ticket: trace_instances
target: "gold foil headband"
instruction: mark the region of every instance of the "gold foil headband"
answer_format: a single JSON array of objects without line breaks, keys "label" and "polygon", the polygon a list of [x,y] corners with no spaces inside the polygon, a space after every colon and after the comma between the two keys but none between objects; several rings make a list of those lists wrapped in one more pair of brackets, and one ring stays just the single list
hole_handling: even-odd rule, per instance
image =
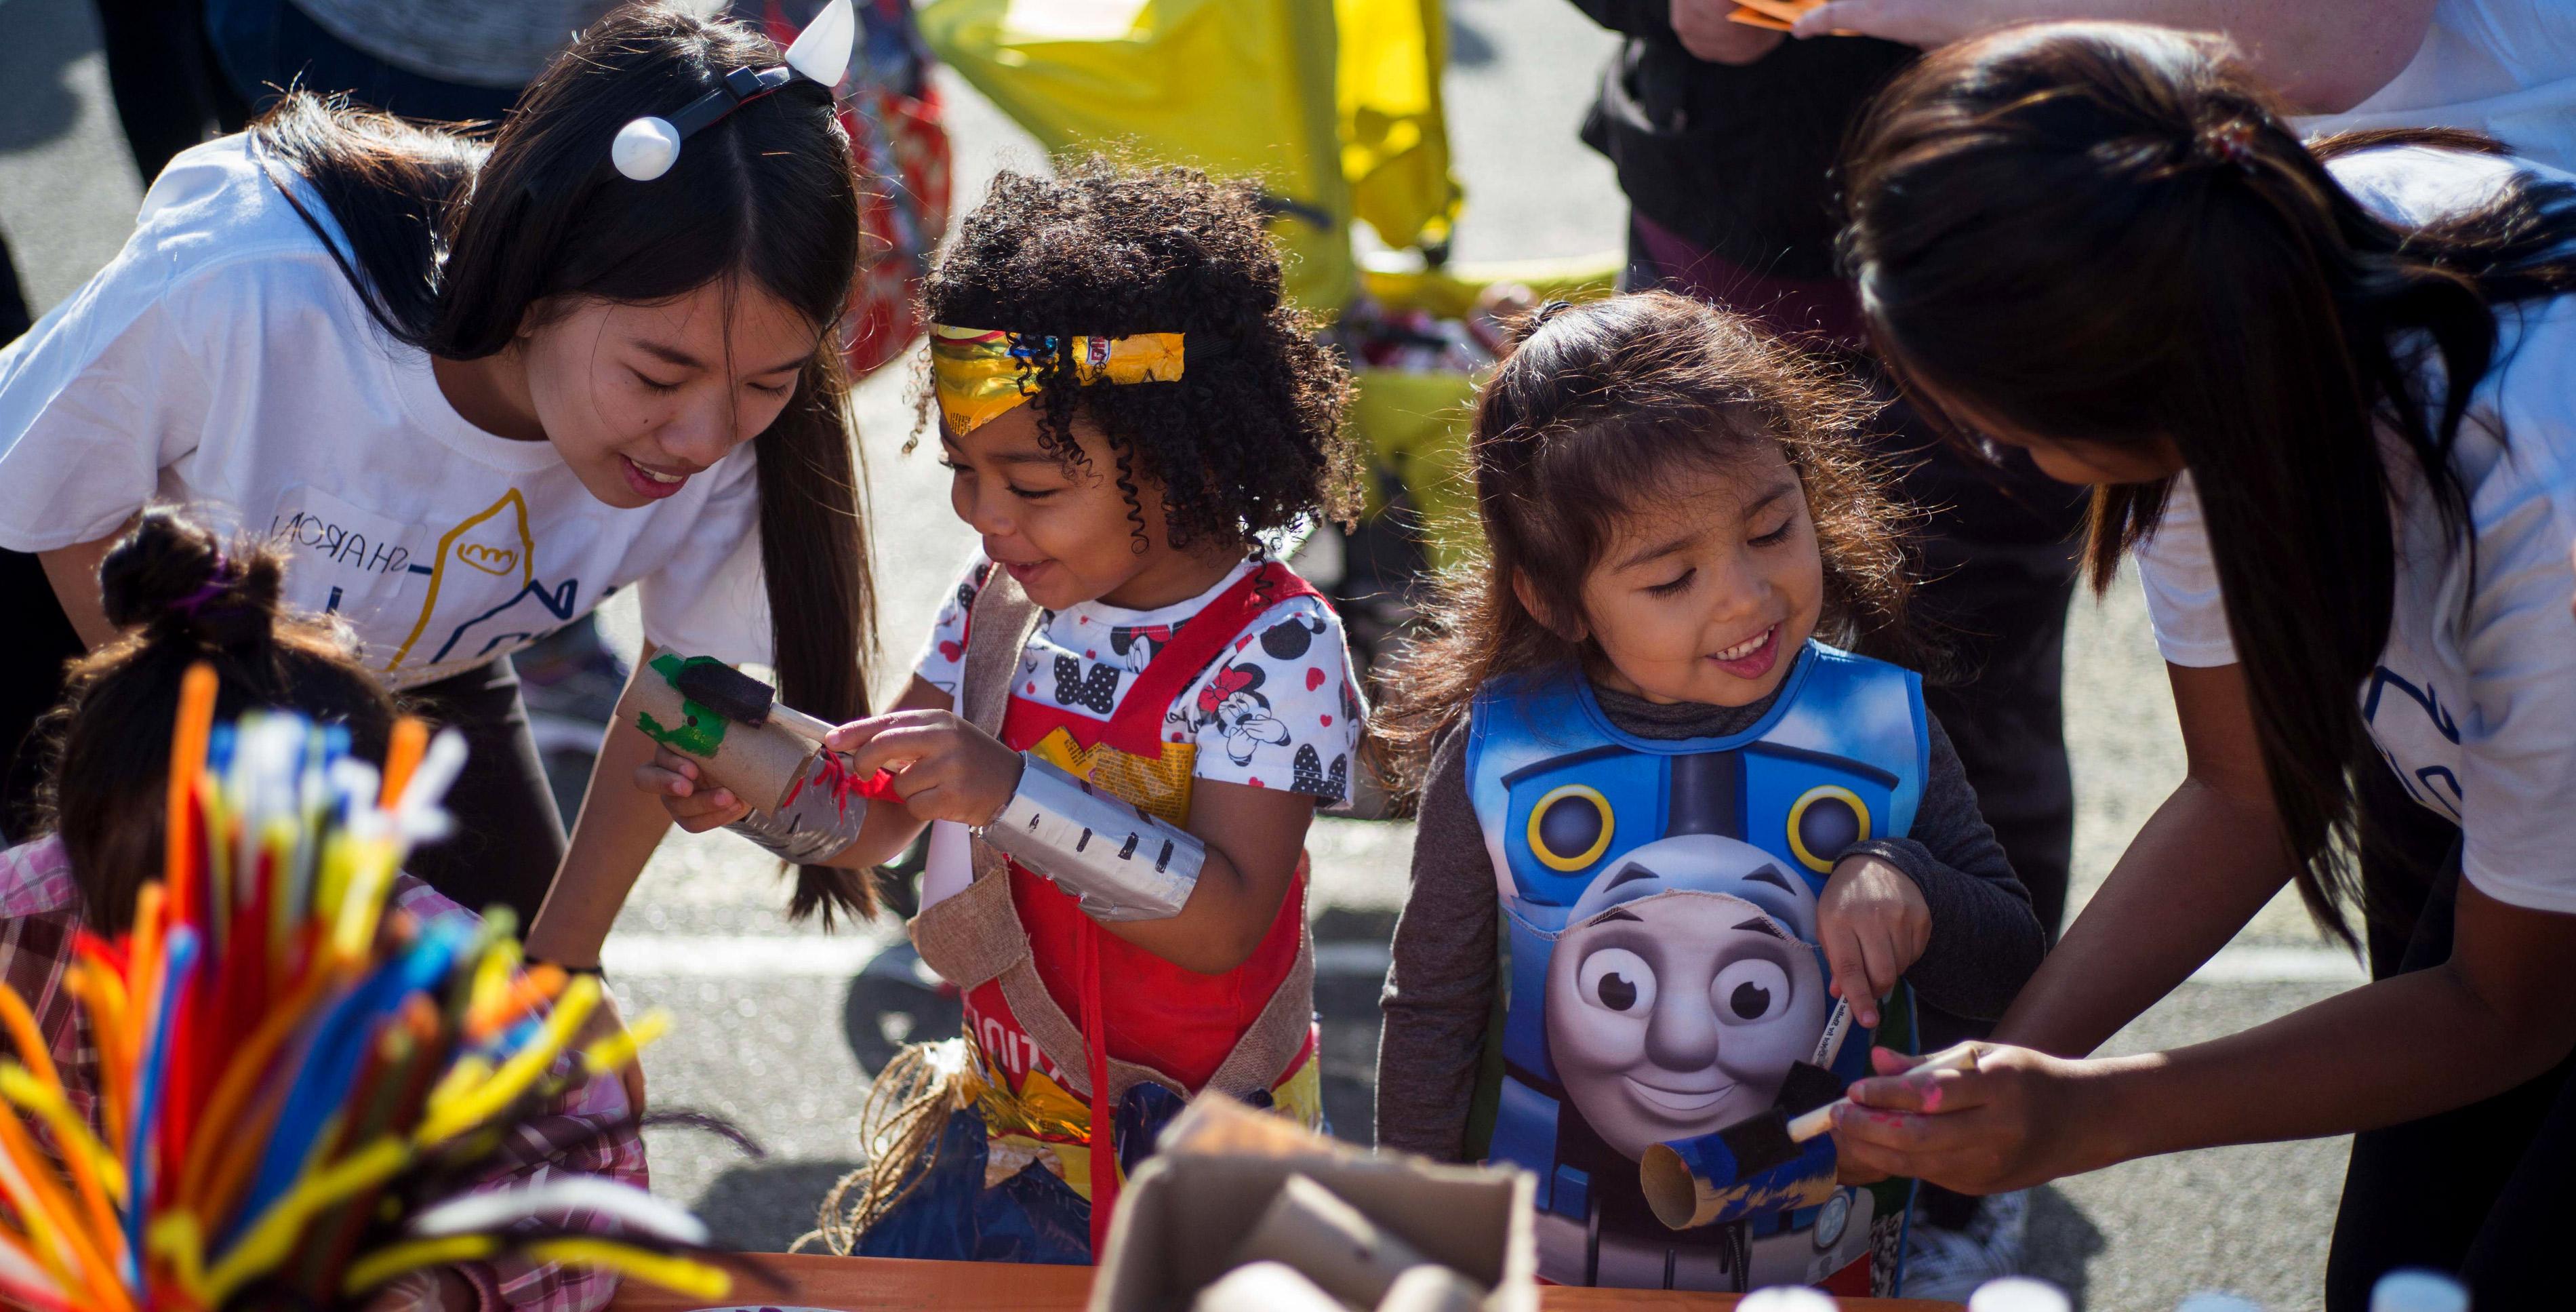
[{"label": "gold foil headband", "polygon": [[932,325],[930,332],[933,385],[937,402],[952,431],[962,437],[1021,404],[1037,391],[1037,373],[1062,347],[1070,356],[1077,382],[1121,384],[1181,380],[1184,362],[1183,334],[1153,333],[1113,338],[1090,336],[1058,337]]}]

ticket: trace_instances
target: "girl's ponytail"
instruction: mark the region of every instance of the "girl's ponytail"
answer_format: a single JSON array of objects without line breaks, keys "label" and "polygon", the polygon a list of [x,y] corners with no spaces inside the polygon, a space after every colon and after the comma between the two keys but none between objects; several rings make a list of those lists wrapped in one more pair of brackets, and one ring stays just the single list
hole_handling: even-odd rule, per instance
[{"label": "girl's ponytail", "polygon": [[249,537],[227,543],[209,529],[168,508],[148,508],[106,555],[98,573],[106,614],[122,634],[71,666],[64,701],[40,721],[35,732],[47,765],[39,791],[39,827],[60,834],[87,914],[103,933],[129,924],[138,888],[160,872],[164,782],[182,682],[190,666],[208,663],[218,675],[217,720],[228,721],[256,708],[284,708],[346,731],[358,756],[381,761],[396,710],[393,699],[357,660],[352,636],[338,620],[288,611],[280,603],[283,561],[272,546]]},{"label": "girl's ponytail", "polygon": [[[848,381],[841,359],[830,336],[803,372],[796,398],[754,446],[758,463],[760,546],[770,603],[774,663],[783,702],[836,723],[864,716],[869,709],[861,666],[873,653],[875,598],[865,531],[863,467],[846,424]],[[839,913],[869,919],[878,909],[872,877],[836,866],[799,866],[789,911],[791,921],[819,913],[827,928]]]},{"label": "girl's ponytail", "polygon": [[[2325,165],[2336,156],[2392,144],[2493,154],[2494,143],[2456,130],[2361,133],[2304,145],[2286,109],[2213,38],[2129,24],[2043,24],[2009,29],[1937,50],[1896,78],[1875,102],[1846,155],[1844,261],[1859,286],[1875,344],[1921,410],[1967,434],[1979,423],[2044,441],[2174,453],[2191,475],[2282,838],[2304,900],[2322,927],[2354,942],[2345,910],[2377,899],[2354,860],[2364,823],[2354,781],[2384,769],[2352,692],[2371,674],[2389,637],[2400,556],[2389,506],[2419,480],[2473,575],[2477,564],[2466,493],[2450,459],[2474,392],[2498,359],[2497,307],[2576,289],[2576,187],[2514,174],[2478,207],[2402,228],[2361,203]],[[2097,486],[2087,555],[2096,589],[2107,587],[2127,552],[2158,530],[2173,481]]]},{"label": "girl's ponytail", "polygon": [[254,550],[241,559],[226,555],[213,533],[165,509],[149,509],[101,562],[99,577],[106,618],[120,630],[143,630],[149,642],[245,653],[254,652],[274,642],[283,570],[273,553]]}]

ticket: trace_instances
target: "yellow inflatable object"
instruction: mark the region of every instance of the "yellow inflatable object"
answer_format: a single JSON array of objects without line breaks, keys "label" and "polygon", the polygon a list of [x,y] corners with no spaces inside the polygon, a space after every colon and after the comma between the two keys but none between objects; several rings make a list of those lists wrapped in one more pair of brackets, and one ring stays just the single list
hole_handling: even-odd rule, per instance
[{"label": "yellow inflatable object", "polygon": [[1450,174],[1440,76],[1446,56],[1441,0],[1169,0],[930,0],[916,11],[920,30],[934,51],[1051,152],[1098,150],[1195,165],[1223,177],[1258,177],[1277,215],[1272,229],[1290,258],[1289,295],[1308,308],[1330,315],[1347,305],[1360,286],[1350,230],[1354,216],[1367,221],[1390,247],[1444,242],[1461,206],[1461,192]]}]

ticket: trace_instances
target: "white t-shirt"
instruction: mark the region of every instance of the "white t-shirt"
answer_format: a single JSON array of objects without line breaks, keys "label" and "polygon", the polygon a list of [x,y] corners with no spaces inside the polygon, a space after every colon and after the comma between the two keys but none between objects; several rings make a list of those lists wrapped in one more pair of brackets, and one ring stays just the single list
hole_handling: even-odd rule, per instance
[{"label": "white t-shirt", "polygon": [[[2417,801],[2462,825],[2464,877],[2497,901],[2547,911],[2576,912],[2576,624],[2570,546],[2576,539],[2576,296],[2503,309],[2499,363],[2477,387],[2451,459],[2468,498],[2477,547],[2473,594],[2468,556],[2447,539],[2407,455],[2395,451],[2390,466],[2403,490],[2390,639],[2359,700],[2376,745]],[[2190,479],[2179,479],[2159,529],[2136,553],[2150,614],[2164,659],[2189,668],[2237,662]],[[2476,203],[2528,163],[2408,147],[2334,160],[2331,170],[2368,207],[2404,226]]]},{"label": "white t-shirt", "polygon": [[[1346,799],[1365,714],[1337,614],[1321,597],[1301,595],[1270,605],[1242,627],[1164,714],[1163,740],[1194,745],[1191,775],[1195,779],[1307,793],[1327,805]],[[1256,566],[1247,561],[1196,597],[1151,611],[1130,610],[1092,601],[1045,614],[1023,650],[1013,694],[1088,719],[1109,720],[1152,658],[1183,626]],[[987,565],[979,553],[940,611],[915,668],[919,677],[954,696],[960,678],[971,610]],[[963,888],[971,877],[964,829],[947,821],[934,824],[922,900],[925,906]]]},{"label": "white t-shirt", "polygon": [[2440,126],[2468,128],[2495,135],[2520,155],[2560,168],[2576,168],[2576,0],[2439,0],[2423,43],[2409,64],[2382,88],[2348,112],[2302,119],[2301,128],[2312,134],[2381,127]]},{"label": "white t-shirt", "polygon": [[[105,537],[148,501],[179,502],[223,529],[269,536],[292,548],[285,599],[353,622],[368,661],[393,688],[416,686],[484,664],[586,613],[614,588],[640,582],[645,634],[660,645],[735,662],[767,660],[768,616],[759,563],[753,451],[747,443],[669,498],[642,509],[616,509],[591,496],[549,442],[508,440],[470,426],[444,399],[427,354],[388,339],[333,260],[235,135],[182,152],[156,181],[120,256],[0,356],[0,547],[31,553]],[[305,209],[329,222],[319,198],[296,182]]]}]

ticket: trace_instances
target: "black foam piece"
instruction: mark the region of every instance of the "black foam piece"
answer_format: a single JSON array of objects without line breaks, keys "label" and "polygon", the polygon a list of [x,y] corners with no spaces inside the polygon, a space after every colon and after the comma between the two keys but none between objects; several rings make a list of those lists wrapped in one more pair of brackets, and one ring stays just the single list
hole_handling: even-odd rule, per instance
[{"label": "black foam piece", "polygon": [[1787,1117],[1795,1117],[1843,1097],[1845,1082],[1830,1071],[1810,1063],[1801,1061],[1794,1063],[1785,1078],[1774,1106]]},{"label": "black foam piece", "polygon": [[722,663],[713,661],[684,665],[673,684],[684,698],[704,706],[729,720],[754,726],[766,722],[774,703],[775,692],[769,685]]},{"label": "black foam piece", "polygon": [[1785,1117],[1776,1107],[1716,1132],[1736,1161],[1737,1181],[1744,1181],[1798,1158],[1802,1151],[1789,1135]]}]

